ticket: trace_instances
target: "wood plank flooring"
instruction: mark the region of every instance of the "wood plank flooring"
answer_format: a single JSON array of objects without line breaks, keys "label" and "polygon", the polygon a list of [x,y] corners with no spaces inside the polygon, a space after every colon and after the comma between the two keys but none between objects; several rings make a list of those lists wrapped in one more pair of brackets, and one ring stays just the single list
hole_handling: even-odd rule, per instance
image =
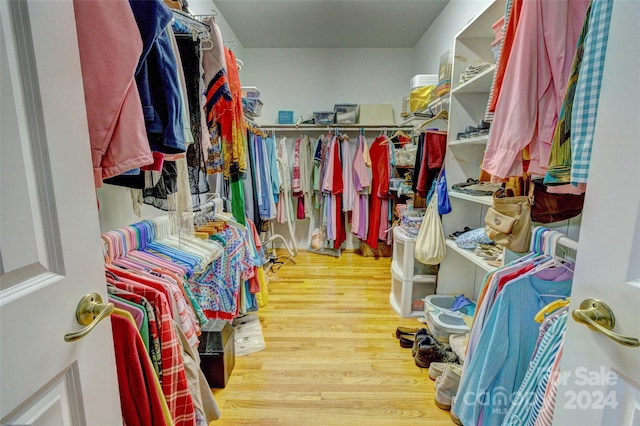
[{"label": "wood plank flooring", "polygon": [[420,327],[416,319],[401,319],[389,305],[390,279],[390,258],[367,258],[355,253],[344,253],[340,259],[302,252],[296,257],[297,265],[285,265],[269,283],[269,305],[259,310],[267,350],[236,358],[236,365],[225,389],[214,390],[215,398],[222,411],[222,418],[211,425],[391,425],[452,425],[448,411],[441,410],[433,404],[434,384],[429,378],[426,371],[415,366],[410,349],[401,348],[394,334],[397,326]]}]

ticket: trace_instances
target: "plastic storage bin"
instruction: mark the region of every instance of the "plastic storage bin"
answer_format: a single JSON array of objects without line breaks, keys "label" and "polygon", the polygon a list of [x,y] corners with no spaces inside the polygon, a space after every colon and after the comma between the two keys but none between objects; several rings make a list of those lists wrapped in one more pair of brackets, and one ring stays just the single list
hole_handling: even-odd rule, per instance
[{"label": "plastic storage bin", "polygon": [[357,113],[358,104],[335,104],[334,108],[335,114],[335,123],[342,124],[352,124],[356,123]]},{"label": "plastic storage bin", "polygon": [[242,98],[255,99],[260,99],[261,94],[260,90],[253,86],[243,86],[241,89],[241,96]]},{"label": "plastic storage bin", "polygon": [[455,301],[456,296],[442,295],[430,295],[424,298],[424,308],[426,321],[429,329],[436,339],[442,342],[448,343],[450,334],[460,334],[470,332],[469,328],[464,321],[462,312],[452,311],[449,309]]},{"label": "plastic storage bin", "polygon": [[294,115],[293,111],[279,111],[278,114],[278,123],[281,124],[293,124],[294,122]]},{"label": "plastic storage bin", "polygon": [[254,117],[259,117],[261,114],[261,110],[263,103],[259,99],[255,99],[243,98],[242,100],[243,110],[248,114]]},{"label": "plastic storage bin", "polygon": [[335,112],[333,111],[322,111],[318,112],[313,112],[313,116],[316,124],[333,124],[334,122]]}]

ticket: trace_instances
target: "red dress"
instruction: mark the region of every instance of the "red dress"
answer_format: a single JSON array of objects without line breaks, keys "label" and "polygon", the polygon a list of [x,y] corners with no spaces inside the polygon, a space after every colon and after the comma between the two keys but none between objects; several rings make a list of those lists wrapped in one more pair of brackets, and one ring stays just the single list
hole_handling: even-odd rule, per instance
[{"label": "red dress", "polygon": [[369,201],[369,210],[370,216],[368,232],[368,237],[366,242],[371,248],[376,248],[378,244],[378,239],[382,221],[387,221],[387,211],[382,212],[383,205],[389,206],[387,202],[382,203],[389,198],[389,183],[390,169],[388,139],[384,136],[380,136],[374,140],[369,151],[372,167],[372,175],[371,195]]}]

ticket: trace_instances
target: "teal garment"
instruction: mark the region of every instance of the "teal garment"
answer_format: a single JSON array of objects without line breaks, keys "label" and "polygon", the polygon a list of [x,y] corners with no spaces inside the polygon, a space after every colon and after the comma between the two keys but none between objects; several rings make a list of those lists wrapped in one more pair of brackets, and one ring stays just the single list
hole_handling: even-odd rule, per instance
[{"label": "teal garment", "polygon": [[512,402],[526,375],[537,341],[539,325],[533,320],[537,312],[551,302],[560,298],[569,297],[571,292],[571,280],[554,282],[540,279],[531,274],[525,274],[506,285],[497,297],[481,332],[475,352],[462,378],[454,406],[452,410],[465,425],[498,426],[502,424]]},{"label": "teal garment", "polygon": [[148,315],[146,310],[144,306],[140,305],[117,296],[112,294],[108,296],[126,304],[140,309],[143,314],[143,318],[141,327],[139,330],[142,340],[147,351],[148,354],[150,349],[149,330]]},{"label": "teal garment", "polygon": [[185,280],[183,280],[179,283],[184,290],[187,297],[199,323],[201,326],[207,323],[208,319],[205,314],[203,310],[195,298],[189,286],[187,285]]}]

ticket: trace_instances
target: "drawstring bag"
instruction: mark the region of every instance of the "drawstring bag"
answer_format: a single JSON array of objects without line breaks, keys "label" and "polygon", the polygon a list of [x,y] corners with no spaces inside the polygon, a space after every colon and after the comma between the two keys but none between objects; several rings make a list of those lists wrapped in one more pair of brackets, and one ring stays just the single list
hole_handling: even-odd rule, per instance
[{"label": "drawstring bag", "polygon": [[445,245],[445,239],[439,214],[438,213],[438,194],[434,193],[427,207],[418,235],[416,239],[414,256],[417,260],[424,264],[431,265],[437,265],[444,259],[446,250]]},{"label": "drawstring bag", "polygon": [[446,177],[445,172],[443,168],[437,181],[436,190],[437,195],[438,199],[438,213],[441,215],[451,213],[452,209],[448,195]]}]

